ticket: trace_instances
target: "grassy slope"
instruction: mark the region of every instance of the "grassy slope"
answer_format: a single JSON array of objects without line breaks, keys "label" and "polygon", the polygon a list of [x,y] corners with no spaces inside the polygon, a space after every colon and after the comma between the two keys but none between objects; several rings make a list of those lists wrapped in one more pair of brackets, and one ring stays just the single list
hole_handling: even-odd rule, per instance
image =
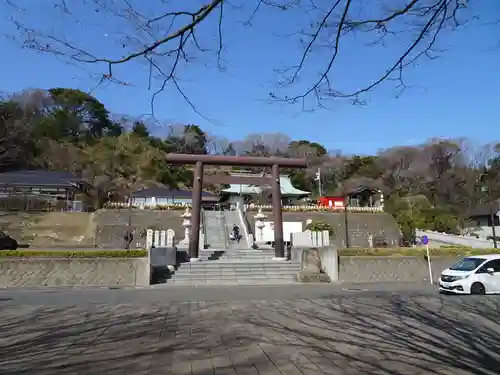
[{"label": "grassy slope", "polygon": [[89,213],[64,213],[60,212],[40,213],[18,212],[20,213],[4,213],[0,214],[0,225],[4,231],[16,239],[21,243],[28,243],[32,246],[40,247],[56,245],[77,244],[84,246],[91,246],[95,227],[93,220],[93,215]]}]

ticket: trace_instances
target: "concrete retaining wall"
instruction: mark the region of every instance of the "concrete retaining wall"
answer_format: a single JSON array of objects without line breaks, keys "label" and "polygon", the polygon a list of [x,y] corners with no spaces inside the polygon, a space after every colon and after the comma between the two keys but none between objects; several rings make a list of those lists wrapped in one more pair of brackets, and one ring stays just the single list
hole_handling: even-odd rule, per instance
[{"label": "concrete retaining wall", "polygon": [[[399,246],[400,230],[396,220],[389,213],[348,213],[348,224],[350,243],[351,247],[360,247],[365,248],[369,247],[369,235],[378,236],[385,239],[390,247],[395,247]],[[343,213],[329,212],[283,212],[283,220],[291,222],[302,222],[304,229],[308,219],[325,222],[332,226],[334,233],[331,239],[331,244],[340,247],[345,247],[345,225]],[[245,212],[246,216],[252,228],[256,227],[254,217],[257,212]],[[272,213],[265,212],[269,220],[272,220]]]},{"label": "concrete retaining wall", "polygon": [[[148,229],[163,229],[161,230],[173,229],[178,237],[183,236],[184,232],[182,225],[183,218],[181,216],[184,211],[139,210],[141,209],[133,209],[130,213],[127,209],[117,210],[108,209],[110,210],[100,210],[96,212],[94,221],[96,225],[95,242],[96,246],[100,248],[122,248],[124,245],[124,236],[128,228],[129,215],[131,215],[131,221],[132,227],[136,232],[136,236]],[[145,237],[140,238],[136,237],[133,242],[134,248],[139,241],[140,245],[138,248],[145,246]]]},{"label": "concrete retaining wall", "polygon": [[0,260],[0,287],[32,287],[55,286],[69,286],[73,287],[80,286],[147,286],[150,282],[150,267],[148,258],[82,258],[78,259],[56,258],[8,258]]},{"label": "concrete retaining wall", "polygon": [[[321,261],[324,272],[328,274],[332,281],[357,282],[378,282],[395,281],[416,282],[429,281],[429,274],[428,263],[424,257],[399,256],[390,257],[386,256],[342,256],[338,257],[336,248],[319,248]],[[456,262],[461,257],[431,257],[431,266],[434,281],[437,281],[442,271]],[[291,255],[292,261],[301,261],[303,249],[299,249],[293,248]]]},{"label": "concrete retaining wall", "polygon": [[[383,257],[367,256],[365,257],[357,256],[351,257],[340,257],[339,268],[339,280],[347,282],[373,282],[396,281],[429,281],[429,274],[427,261],[422,257]],[[460,258],[454,257],[431,257],[432,272],[434,281],[437,281],[441,272],[456,262]]]}]

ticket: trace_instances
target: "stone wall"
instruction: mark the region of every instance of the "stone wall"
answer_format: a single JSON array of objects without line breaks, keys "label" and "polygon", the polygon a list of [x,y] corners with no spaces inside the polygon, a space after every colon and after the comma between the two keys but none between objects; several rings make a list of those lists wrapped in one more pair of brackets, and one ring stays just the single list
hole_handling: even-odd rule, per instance
[{"label": "stone wall", "polygon": [[[397,281],[429,281],[429,274],[427,261],[422,257],[410,257],[398,256],[393,257],[357,256],[348,257],[341,256],[339,264],[339,280],[346,282],[374,282]],[[437,281],[441,272],[456,262],[460,258],[454,257],[435,257],[431,259],[433,279]]]},{"label": "stone wall", "polygon": [[[145,234],[145,230],[150,229],[172,229],[175,231],[177,238],[183,237],[184,231],[182,224],[182,211],[169,211],[132,209],[131,221],[132,227],[137,234],[136,238],[133,242],[133,246],[142,247],[145,245],[145,237],[139,238],[139,234]],[[126,208],[121,210],[101,210],[95,213],[96,231],[96,246],[100,248],[123,248],[124,244],[124,236],[128,227],[129,212]]]},{"label": "stone wall", "polygon": [[[369,246],[368,239],[370,235],[384,237],[390,247],[395,247],[399,246],[400,230],[393,216],[386,213],[348,213],[348,224],[351,247],[361,247],[365,248]],[[302,222],[305,229],[307,219],[315,221],[323,221],[331,225],[334,229],[333,244],[341,247],[345,246],[345,234],[344,213],[320,212],[283,212],[283,220],[291,222]],[[245,212],[252,229],[255,225],[254,216],[257,212]],[[272,212],[266,212],[268,219],[272,221]]]},{"label": "stone wall", "polygon": [[78,259],[56,258],[43,258],[8,258],[0,259],[0,287],[33,287],[56,286],[86,287],[105,286],[145,286],[150,284],[150,267],[148,258],[82,258]]}]

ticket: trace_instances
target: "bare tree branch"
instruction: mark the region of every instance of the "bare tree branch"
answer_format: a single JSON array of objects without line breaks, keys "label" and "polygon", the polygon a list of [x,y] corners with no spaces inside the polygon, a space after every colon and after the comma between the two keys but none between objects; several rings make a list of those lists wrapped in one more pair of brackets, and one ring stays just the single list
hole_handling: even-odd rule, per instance
[{"label": "bare tree branch", "polygon": [[[205,4],[181,1],[97,0],[84,0],[68,2],[64,0],[50,0],[53,8],[85,30],[86,24],[77,17],[82,10],[93,6],[96,12],[121,21],[119,31],[104,34],[118,42],[125,53],[119,57],[104,56],[92,50],[91,45],[81,45],[65,36],[39,29],[23,21],[23,16],[32,12],[32,2],[24,8],[18,5],[23,0],[9,0],[4,3],[11,16],[7,18],[16,29],[10,36],[24,47],[40,53],[49,53],[79,64],[100,66],[104,63],[105,69],[98,81],[98,86],[108,81],[122,85],[133,85],[127,78],[121,78],[112,68],[134,62],[147,64],[147,87],[153,91],[151,107],[154,111],[154,99],[171,83],[190,107],[201,116],[194,103],[179,87],[179,72],[200,57],[213,53],[218,69],[223,70],[225,7],[241,11],[244,26],[253,26],[262,12],[277,10],[282,17],[292,17],[297,27],[286,39],[298,39],[301,53],[296,64],[290,64],[278,70],[278,86],[270,94],[270,100],[290,104],[300,104],[306,110],[310,99],[313,107],[323,107],[326,101],[337,98],[343,98],[354,104],[363,104],[365,95],[385,82],[393,83],[399,95],[408,87],[404,80],[404,72],[422,59],[435,59],[441,51],[437,46],[439,37],[444,31],[456,29],[471,18],[467,0],[381,0],[377,2],[357,0],[264,0],[240,1],[241,5],[225,0],[205,0]],[[362,40],[361,48],[404,46],[400,53],[370,80],[353,89],[340,88],[336,77],[343,73],[338,71],[339,59],[343,58],[350,44],[356,42],[355,37]],[[206,25],[212,28],[215,45],[208,46]],[[280,31],[281,24],[277,18],[276,27]],[[385,54],[380,49],[373,54]],[[237,13],[227,13],[234,17]]]}]

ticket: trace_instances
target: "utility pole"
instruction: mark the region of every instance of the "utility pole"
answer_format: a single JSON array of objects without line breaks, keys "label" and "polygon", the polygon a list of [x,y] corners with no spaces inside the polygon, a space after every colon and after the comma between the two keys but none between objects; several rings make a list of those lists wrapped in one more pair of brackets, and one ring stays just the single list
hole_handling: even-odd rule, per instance
[{"label": "utility pole", "polygon": [[124,246],[126,250],[129,250],[134,236],[132,225],[132,212],[133,206],[132,202],[133,196],[133,191],[136,180],[135,176],[132,177],[132,182],[129,186],[129,195],[128,200],[129,198],[128,211],[128,224],[127,229],[125,233],[124,239],[125,241]]},{"label": "utility pole", "polygon": [[347,195],[345,195],[344,200],[344,214],[345,234],[345,244],[346,248],[349,248],[350,246],[349,235],[348,216],[348,211],[349,199]]},{"label": "utility pole", "polygon": [[495,219],[497,208],[496,202],[493,199],[491,189],[491,183],[489,171],[485,167],[482,176],[481,176],[486,183],[485,189],[488,195],[489,215],[491,224],[489,225],[491,226],[494,248],[498,248],[497,240],[496,236]]},{"label": "utility pole", "polygon": [[321,174],[321,170],[319,167],[318,170],[316,174],[315,180],[318,181],[318,187],[319,195],[321,198],[322,194],[322,189]]},{"label": "utility pole", "polygon": [[488,184],[487,189],[489,204],[489,209],[491,225],[494,248],[498,248],[496,236],[495,219],[496,214],[495,210],[496,202],[492,200],[491,187],[488,181]]}]

